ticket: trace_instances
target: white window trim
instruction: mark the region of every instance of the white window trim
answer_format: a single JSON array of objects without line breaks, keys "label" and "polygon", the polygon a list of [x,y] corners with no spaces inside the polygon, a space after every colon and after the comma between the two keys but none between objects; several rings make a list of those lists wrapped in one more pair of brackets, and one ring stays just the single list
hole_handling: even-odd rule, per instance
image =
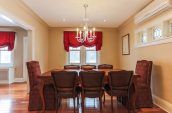
[{"label": "white window trim", "polygon": [[[152,26],[151,32],[152,32],[151,36],[152,34],[152,40],[158,40],[163,38],[163,26],[162,25],[158,25],[153,27]],[[156,37],[154,36],[154,32],[156,28],[160,29],[161,31],[161,36],[160,37]]]},{"label": "white window trim", "polygon": [[[96,62],[98,63],[87,63],[86,60],[86,50],[83,52],[85,53],[84,58],[85,64],[89,64],[94,65],[98,64],[99,59],[98,61],[99,57],[99,55],[98,54],[99,54],[97,50],[96,53],[97,53],[96,55],[96,59],[97,57]],[[96,50],[87,50],[90,51],[94,51]]]},{"label": "white window trim", "polygon": [[149,46],[153,46],[163,44],[172,43],[172,35],[171,37],[167,37],[162,39],[160,39],[146,43],[141,44],[139,45],[135,45],[135,48],[145,47]]},{"label": "white window trim", "polygon": [[[74,51],[80,51],[80,63],[70,63],[70,55],[68,51],[67,55],[68,53],[67,60],[68,58],[68,63],[66,64],[75,65],[80,65],[82,61],[81,60],[82,52],[82,48],[79,50],[71,50]],[[69,49],[69,51],[70,51],[70,50]]]},{"label": "white window trim", "polygon": [[70,63],[70,56],[68,51],[66,55],[67,57],[67,64],[70,65],[84,65],[88,64],[93,65],[98,65],[100,61],[100,52],[99,51],[95,51],[97,52],[97,63],[86,63],[86,50],[84,50],[84,46],[81,46],[80,55],[80,63]]},{"label": "white window trim", "polygon": [[[135,31],[135,48],[145,47],[150,46],[159,45],[161,44],[172,43],[172,32],[170,35],[169,26],[171,20],[172,22],[172,16],[168,16],[170,17],[166,17],[159,19],[161,20],[156,20],[149,23],[150,24],[144,24],[146,25],[142,26]],[[151,29],[157,26],[160,27],[162,30],[162,35],[161,37],[157,39],[153,38],[153,34],[151,34],[151,32],[154,33],[150,30],[153,30]],[[147,33],[147,37],[148,35],[147,41],[146,43],[142,43],[140,40],[140,38],[138,34],[145,31],[146,29]]]}]

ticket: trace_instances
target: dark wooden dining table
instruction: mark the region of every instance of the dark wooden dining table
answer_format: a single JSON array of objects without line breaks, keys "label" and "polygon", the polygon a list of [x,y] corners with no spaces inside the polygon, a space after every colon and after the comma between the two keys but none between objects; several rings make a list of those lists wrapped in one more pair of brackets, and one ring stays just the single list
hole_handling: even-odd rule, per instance
[{"label": "dark wooden dining table", "polygon": [[[39,79],[41,79],[42,83],[41,90],[42,88],[42,95],[44,98],[43,91],[45,85],[53,84],[53,80],[51,76],[51,72],[54,71],[74,71],[78,72],[78,76],[79,76],[79,72],[82,71],[86,71],[88,70],[77,69],[79,70],[73,69],[53,69],[44,73],[40,76],[39,75]],[[130,108],[131,109],[135,110],[135,101],[137,94],[136,79],[140,77],[139,75],[135,74],[134,75],[132,87],[130,93],[131,96],[129,101],[130,101],[131,104],[129,105],[131,105]],[[105,84],[108,83],[108,72],[113,71],[119,71],[122,69],[92,69],[95,71],[103,71],[105,72],[105,76],[104,81]],[[45,103],[45,97],[43,101],[42,99],[43,105],[43,109],[44,111],[46,106]],[[123,104],[125,104],[124,102]]]}]

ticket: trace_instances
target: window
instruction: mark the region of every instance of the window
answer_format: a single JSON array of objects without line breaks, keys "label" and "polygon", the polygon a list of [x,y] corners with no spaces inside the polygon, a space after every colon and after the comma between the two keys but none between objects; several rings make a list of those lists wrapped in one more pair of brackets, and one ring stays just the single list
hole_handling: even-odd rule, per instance
[{"label": "window", "polygon": [[147,41],[147,34],[146,33],[142,33],[142,43],[146,43]]},{"label": "window", "polygon": [[96,64],[97,62],[97,52],[95,46],[93,47],[89,47],[91,48],[86,47],[86,64]]},{"label": "window", "polygon": [[172,22],[170,22],[170,32],[172,32]]},{"label": "window", "polygon": [[0,48],[0,65],[8,65],[12,64],[12,55],[11,51],[8,51],[8,47],[3,47],[5,48]]},{"label": "window", "polygon": [[86,47],[82,46],[82,47],[75,48],[71,47],[69,49],[68,58],[69,64],[97,64],[98,62],[98,51],[97,53],[95,45],[94,47]]},{"label": "window", "polygon": [[154,27],[153,30],[153,38],[156,39],[160,39],[162,36],[162,29],[159,27]]},{"label": "window", "polygon": [[168,23],[168,29],[167,27],[168,31],[168,35],[171,36],[172,36],[172,20],[169,20]]},{"label": "window", "polygon": [[136,48],[140,47],[144,47],[153,45],[157,45],[167,43],[171,43],[172,41],[172,18],[168,18],[170,17],[166,18],[165,20],[165,18],[159,21],[153,21],[144,25],[143,25],[139,27],[138,26],[135,32],[136,33],[135,46]]},{"label": "window", "polygon": [[72,64],[80,64],[81,62],[80,55],[81,57],[80,53],[81,55],[81,50],[80,52],[81,48],[80,47],[76,48],[74,48],[70,47],[69,50],[70,50],[69,53],[69,63]]},{"label": "window", "polygon": [[142,31],[138,33],[139,37],[139,42],[142,43],[146,43],[147,41],[147,32],[146,31]]}]

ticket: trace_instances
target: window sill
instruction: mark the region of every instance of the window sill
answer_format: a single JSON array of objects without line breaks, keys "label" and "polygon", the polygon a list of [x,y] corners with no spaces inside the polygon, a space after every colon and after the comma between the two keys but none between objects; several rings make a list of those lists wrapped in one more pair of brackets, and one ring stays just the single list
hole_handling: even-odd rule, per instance
[{"label": "window sill", "polygon": [[14,68],[14,66],[10,65],[0,65],[0,69],[5,69]]},{"label": "window sill", "polygon": [[168,36],[170,37],[167,37],[155,40],[154,41],[141,44],[137,44],[136,43],[135,48],[139,48],[144,47],[157,45],[169,43],[172,43],[172,36]]}]

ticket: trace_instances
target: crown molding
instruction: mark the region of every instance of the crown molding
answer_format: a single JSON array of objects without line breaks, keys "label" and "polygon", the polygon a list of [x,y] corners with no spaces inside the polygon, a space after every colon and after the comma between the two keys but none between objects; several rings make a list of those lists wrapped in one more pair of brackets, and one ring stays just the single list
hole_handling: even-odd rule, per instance
[{"label": "crown molding", "polygon": [[43,25],[47,26],[48,27],[50,26],[43,20],[34,12],[21,0],[16,0],[16,3],[24,10],[29,14],[40,23]]},{"label": "crown molding", "polygon": [[156,0],[152,2],[146,7],[139,12],[138,12],[134,18],[135,24],[138,24],[144,22],[144,21],[149,19],[152,18],[152,17],[157,15],[164,11],[168,10],[168,9],[172,8],[172,2],[169,0]]}]

